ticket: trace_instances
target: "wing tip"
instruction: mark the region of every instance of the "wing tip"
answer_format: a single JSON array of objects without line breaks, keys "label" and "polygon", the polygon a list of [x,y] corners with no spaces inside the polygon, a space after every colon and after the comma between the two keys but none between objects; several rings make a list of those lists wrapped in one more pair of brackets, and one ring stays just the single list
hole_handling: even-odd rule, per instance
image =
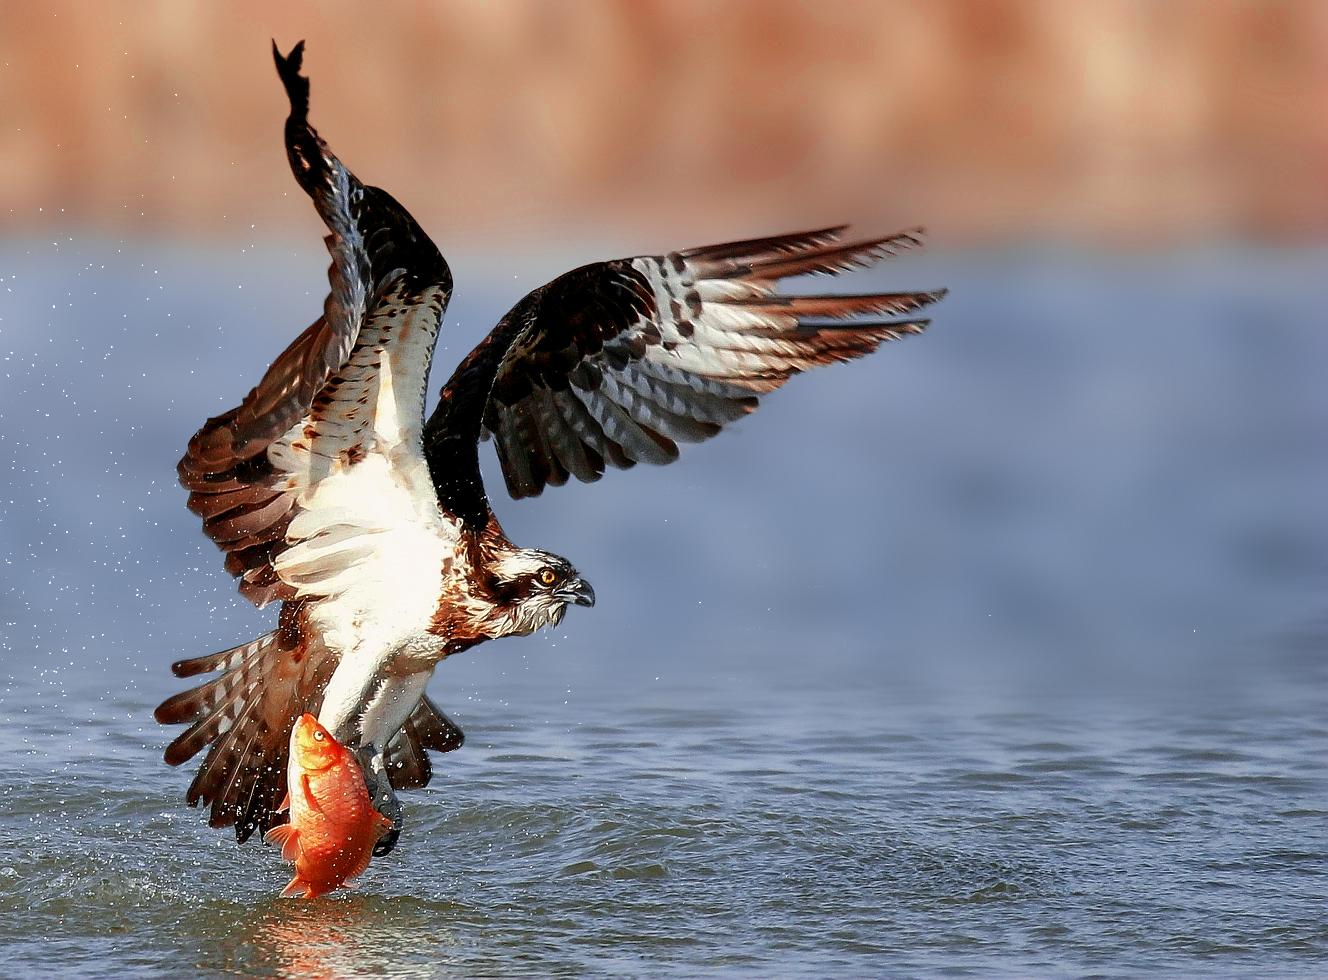
[{"label": "wing tip", "polygon": [[846,223],[796,232],[731,241],[676,251],[669,257],[694,266],[707,265],[728,262],[738,262],[771,253],[785,255],[830,247],[839,242],[850,226]]},{"label": "wing tip", "polygon": [[274,38],[271,47],[279,76],[285,88],[291,104],[291,118],[302,119],[307,116],[309,96],[309,81],[307,77],[300,75],[305,44],[304,40],[299,41],[285,57],[282,56]]},{"label": "wing tip", "polygon": [[[171,742],[165,751],[164,760],[168,766],[177,767],[192,758],[196,751],[186,754],[184,748],[179,744],[185,736],[183,735]],[[158,722],[166,723],[159,717]]]}]

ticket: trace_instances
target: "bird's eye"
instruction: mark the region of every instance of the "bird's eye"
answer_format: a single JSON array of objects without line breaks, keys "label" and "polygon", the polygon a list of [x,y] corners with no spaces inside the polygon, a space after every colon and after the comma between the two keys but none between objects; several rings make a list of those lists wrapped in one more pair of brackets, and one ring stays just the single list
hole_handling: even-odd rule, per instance
[{"label": "bird's eye", "polygon": [[556,573],[552,569],[545,567],[539,573],[539,579],[542,584],[546,586],[553,585],[557,579]]}]

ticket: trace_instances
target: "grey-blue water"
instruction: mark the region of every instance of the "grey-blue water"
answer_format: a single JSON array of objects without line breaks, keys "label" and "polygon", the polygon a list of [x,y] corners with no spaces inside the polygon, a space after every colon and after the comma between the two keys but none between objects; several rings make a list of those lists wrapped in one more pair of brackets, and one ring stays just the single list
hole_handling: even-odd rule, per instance
[{"label": "grey-blue water", "polygon": [[[275,898],[289,876],[272,847],[236,844],[182,804],[190,773],[166,768],[152,706],[180,688],[167,664],[258,635],[272,620],[238,598],[175,483],[173,465],[200,421],[236,403],[279,349],[318,313],[326,259],[314,247],[172,248],[61,236],[0,246],[0,976],[880,976],[884,975],[1321,976],[1328,968],[1328,396],[1328,254],[1233,248],[1123,256],[1054,249],[913,258],[843,283],[860,289],[951,286],[930,331],[859,362],[797,378],[748,419],[667,469],[642,468],[495,507],[514,541],[566,554],[594,584],[600,600],[549,634],[491,644],[443,664],[430,691],[469,733],[465,748],[436,760],[434,785],[406,797],[406,831],[395,853],[372,864],[355,891],[311,902]],[[458,280],[436,382],[525,289],[606,250],[519,264],[449,254]]]}]

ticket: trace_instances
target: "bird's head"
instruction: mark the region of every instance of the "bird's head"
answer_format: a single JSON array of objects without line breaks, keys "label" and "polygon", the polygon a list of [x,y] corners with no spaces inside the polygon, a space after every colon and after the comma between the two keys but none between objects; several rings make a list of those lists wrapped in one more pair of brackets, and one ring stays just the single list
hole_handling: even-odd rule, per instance
[{"label": "bird's head", "polygon": [[594,606],[595,594],[590,585],[579,576],[575,568],[562,557],[534,549],[515,549],[494,562],[491,568],[494,599],[508,621],[504,634],[526,635],[545,625],[558,625],[569,604]]}]

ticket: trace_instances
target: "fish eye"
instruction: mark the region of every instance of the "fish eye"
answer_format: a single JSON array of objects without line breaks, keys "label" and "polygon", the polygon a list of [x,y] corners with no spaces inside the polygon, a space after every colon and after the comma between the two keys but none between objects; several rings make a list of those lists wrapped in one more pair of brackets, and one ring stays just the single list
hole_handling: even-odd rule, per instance
[{"label": "fish eye", "polygon": [[321,741],[325,740],[325,734],[321,731],[315,731],[314,736],[315,739]]},{"label": "fish eye", "polygon": [[557,579],[557,574],[551,568],[545,567],[539,573],[539,580],[543,585],[548,586],[553,585]]}]

